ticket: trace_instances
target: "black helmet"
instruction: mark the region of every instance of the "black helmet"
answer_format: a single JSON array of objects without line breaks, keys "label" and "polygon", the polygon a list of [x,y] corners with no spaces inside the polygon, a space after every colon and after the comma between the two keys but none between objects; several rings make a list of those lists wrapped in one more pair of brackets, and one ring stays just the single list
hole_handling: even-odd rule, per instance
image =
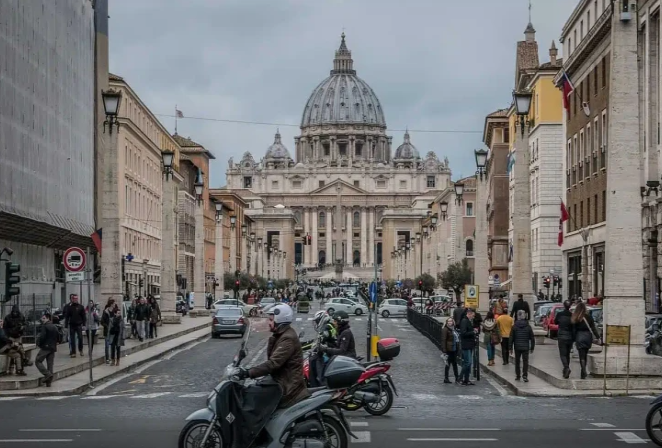
[{"label": "black helmet", "polygon": [[341,323],[349,322],[349,316],[347,312],[340,310],[341,311],[336,311],[333,316],[333,318],[336,322]]}]

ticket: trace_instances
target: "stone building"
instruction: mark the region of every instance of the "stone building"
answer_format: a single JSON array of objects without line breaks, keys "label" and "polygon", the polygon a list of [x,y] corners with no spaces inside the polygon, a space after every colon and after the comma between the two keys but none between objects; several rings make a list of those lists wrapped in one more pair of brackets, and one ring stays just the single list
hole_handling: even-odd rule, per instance
[{"label": "stone building", "polygon": [[[238,163],[230,159],[227,174],[227,189],[239,192],[251,205],[246,212],[256,223],[257,236],[266,240],[268,234],[278,238],[279,250],[287,252],[287,273],[293,273],[293,264],[309,267],[330,265],[339,259],[346,267],[366,270],[382,263],[396,241],[382,242],[382,216],[386,209],[411,209],[417,197],[434,195],[449,185],[450,171],[447,160],[440,161],[433,151],[422,157],[407,131],[393,155],[391,150],[392,138],[388,135],[384,111],[378,97],[366,82],[357,76],[352,57],[343,34],[330,73],[312,92],[303,109],[300,136],[295,138],[293,159],[277,131],[273,143],[259,162],[247,151]],[[304,238],[311,242],[304,245]]]},{"label": "stone building", "polygon": [[[575,295],[587,298],[604,292],[605,241],[606,237],[607,167],[608,116],[610,92],[610,65],[613,7],[609,3],[582,0],[575,9],[563,28],[561,38],[565,57],[563,69],[573,83],[575,89],[570,99],[570,106],[564,117],[565,155],[563,159],[565,202],[570,218],[565,224],[565,235],[563,247],[563,297]],[[560,71],[556,76],[557,85],[562,75]]]},{"label": "stone building", "polygon": [[486,166],[486,188],[487,192],[486,211],[486,216],[488,224],[488,245],[487,249],[488,261],[488,285],[490,292],[502,292],[507,286],[502,286],[502,282],[508,282],[508,260],[509,242],[508,238],[509,216],[509,176],[507,171],[510,134],[507,109],[500,109],[486,116],[483,137],[483,142],[489,150]]}]

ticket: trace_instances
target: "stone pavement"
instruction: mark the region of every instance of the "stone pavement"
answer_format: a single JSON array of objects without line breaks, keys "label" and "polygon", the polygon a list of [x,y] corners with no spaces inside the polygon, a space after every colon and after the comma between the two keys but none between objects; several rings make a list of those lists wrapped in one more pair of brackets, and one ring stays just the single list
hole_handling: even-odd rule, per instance
[{"label": "stone pavement", "polygon": [[[146,339],[142,343],[135,339],[127,339],[122,350],[122,359],[119,367],[113,367],[105,364],[104,353],[104,341],[101,337],[94,346],[92,363],[93,367],[93,378],[95,383],[128,370],[178,348],[209,335],[210,320],[205,313],[201,318],[183,317],[180,324],[165,325],[158,328],[158,337],[153,339]],[[7,375],[0,377],[0,396],[22,395],[53,395],[69,393],[78,393],[89,386],[89,359],[87,355],[87,345],[84,350],[86,354],[82,357],[70,358],[67,343],[59,345],[54,364],[54,380],[51,388],[39,387],[42,376],[34,366],[26,367],[27,376],[21,377]]]}]

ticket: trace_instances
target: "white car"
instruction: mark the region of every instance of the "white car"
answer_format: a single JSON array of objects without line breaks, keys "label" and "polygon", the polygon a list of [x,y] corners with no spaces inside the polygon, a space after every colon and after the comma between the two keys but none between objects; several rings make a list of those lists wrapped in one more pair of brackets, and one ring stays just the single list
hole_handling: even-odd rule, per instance
[{"label": "white car", "polygon": [[242,308],[245,314],[252,317],[258,315],[258,307],[255,305],[251,305],[247,304],[241,300],[237,299],[222,299],[215,302],[213,306],[215,310],[223,308],[227,308],[229,306],[237,306]]},{"label": "white car", "polygon": [[275,305],[277,302],[276,298],[270,297],[265,297],[261,299],[260,298],[258,306],[261,308],[266,308],[266,307]]},{"label": "white car", "polygon": [[326,301],[325,308],[328,314],[331,315],[336,311],[344,311],[350,314],[354,314],[358,315],[367,314],[369,311],[366,305],[358,303],[346,298],[331,298]]},{"label": "white car", "polygon": [[387,318],[391,316],[407,315],[407,303],[404,299],[393,298],[392,299],[388,299],[382,302],[382,304],[378,307],[377,311],[382,317]]}]

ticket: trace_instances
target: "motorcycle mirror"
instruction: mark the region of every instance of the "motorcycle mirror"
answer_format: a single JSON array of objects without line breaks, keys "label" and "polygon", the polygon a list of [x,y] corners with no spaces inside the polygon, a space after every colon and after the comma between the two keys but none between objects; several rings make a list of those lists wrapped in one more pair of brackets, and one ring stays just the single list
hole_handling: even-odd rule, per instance
[{"label": "motorcycle mirror", "polygon": [[305,335],[305,330],[302,330],[299,334],[299,336],[298,334],[299,339],[303,339],[303,338]]}]

